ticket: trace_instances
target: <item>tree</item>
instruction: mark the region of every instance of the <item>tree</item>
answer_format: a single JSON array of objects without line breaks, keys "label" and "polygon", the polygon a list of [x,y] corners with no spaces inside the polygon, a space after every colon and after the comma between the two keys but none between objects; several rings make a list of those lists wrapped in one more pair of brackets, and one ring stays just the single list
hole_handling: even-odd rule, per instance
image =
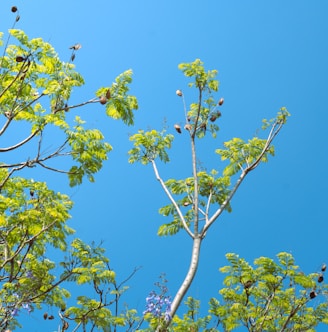
[{"label": "tree", "polygon": [[[217,71],[213,70],[206,71],[201,61],[197,59],[191,63],[183,63],[178,66],[186,76],[194,79],[188,86],[196,88],[198,95],[198,100],[190,105],[188,110],[183,100],[185,120],[184,130],[190,135],[191,153],[191,162],[192,176],[181,180],[171,179],[164,181],[160,176],[156,161],[157,157],[164,162],[169,162],[169,156],[166,150],[171,147],[174,135],[152,130],[147,132],[141,131],[131,137],[135,147],[129,152],[131,164],[138,161],[144,164],[151,163],[156,177],[171,203],[161,208],[160,213],[165,216],[171,216],[173,220],[161,226],[158,232],[159,236],[173,235],[183,229],[193,241],[190,267],[171,305],[170,317],[173,318],[192,282],[196,273],[200,256],[201,244],[211,226],[225,210],[231,212],[231,200],[246,176],[262,162],[267,161],[269,156],[274,154],[274,148],[272,142],[286,122],[289,114],[285,108],[281,108],[276,118],[269,121],[263,120],[263,129],[271,128],[266,139],[255,137],[246,142],[238,137],[224,143],[224,149],[217,149],[215,152],[228,163],[220,176],[218,169],[208,172],[197,167],[197,140],[207,137],[208,132],[215,138],[220,127],[215,123],[221,116],[219,108],[223,103],[223,98],[217,102],[213,94],[218,91],[219,83],[215,78]],[[179,125],[175,125],[176,131],[181,135],[181,129]],[[177,90],[177,96],[184,98],[182,91]],[[233,185],[234,178],[240,173],[236,181]]]},{"label": "tree", "polygon": [[[246,142],[238,138],[233,138],[215,151],[226,165],[223,171],[215,170],[207,171],[198,167],[197,141],[218,135],[218,124],[224,100],[215,98],[220,83],[215,79],[217,70],[205,71],[203,63],[198,59],[191,63],[183,63],[179,67],[186,76],[194,79],[189,85],[198,92],[198,100],[186,108],[183,91],[177,90],[177,96],[182,99],[185,120],[184,133],[190,137],[192,175],[180,180],[172,179],[164,181],[160,175],[157,160],[168,163],[174,135],[165,131],[140,131],[130,137],[134,145],[130,152],[129,161],[152,165],[155,176],[170,201],[158,211],[173,220],[159,227],[158,235],[162,236],[173,235],[183,230],[192,239],[191,265],[172,302],[168,292],[165,275],[156,285],[158,289],[147,296],[145,312],[141,315],[135,309],[119,308],[119,301],[129,279],[137,272],[136,268],[123,282],[118,282],[102,247],[94,244],[89,245],[76,237],[69,243],[74,231],[67,223],[72,203],[69,197],[48,188],[47,183],[30,177],[38,169],[67,174],[71,186],[80,185],[86,177],[92,182],[112,148],[99,130],[88,128],[85,122],[77,116],[71,120],[74,109],[93,104],[103,105],[109,117],[122,120],[126,125],[133,125],[133,112],[138,108],[137,99],[129,94],[129,85],[132,80],[132,71],[128,70],[118,76],[110,86],[98,88],[95,97],[72,105],[70,99],[73,88],[84,84],[83,78],[75,70],[73,62],[81,45],[73,45],[69,63],[62,62],[50,44],[39,38],[29,39],[23,31],[11,28],[1,59],[0,83],[1,117],[3,123],[0,133],[4,138],[14,126],[19,129],[16,141],[1,148],[4,157],[0,165],[0,252],[2,257],[0,273],[1,288],[0,331],[18,328],[21,311],[43,310],[43,319],[52,320],[56,318],[44,310],[45,306],[58,307],[59,330],[116,331],[121,327],[127,331],[139,330],[148,323],[148,331],[218,331],[220,324],[226,332],[243,325],[250,331],[274,330],[287,331],[311,331],[319,322],[328,323],[327,302],[312,301],[327,294],[327,286],[324,282],[325,265],[316,273],[305,276],[295,264],[293,257],[286,253],[278,253],[278,263],[264,256],[255,261],[256,269],[235,254],[226,254],[230,264],[220,270],[227,275],[224,288],[220,292],[222,299],[210,298],[208,315],[198,319],[199,301],[189,296],[186,300],[187,311],[181,319],[177,314],[197,271],[201,245],[211,227],[224,211],[231,212],[231,200],[247,175],[274,154],[273,141],[287,120],[289,113],[282,107],[274,119],[263,121],[262,129],[268,131],[266,138],[254,137]],[[67,306],[69,283],[92,287],[95,297],[78,295],[76,305]],[[46,150],[46,132],[55,130],[58,134],[54,149]],[[50,252],[54,249],[63,253],[61,261],[52,261]],[[23,158],[27,146],[30,156],[31,146],[35,154],[31,157]],[[177,123],[174,128],[178,135],[182,134],[182,129]],[[9,45],[12,37],[18,41]],[[16,13],[18,8],[12,6],[12,11]]]},{"label": "tree", "polygon": [[[0,166],[0,253],[1,257],[0,276],[1,289],[0,330],[5,331],[19,326],[19,313],[23,310],[30,312],[46,306],[52,306],[60,308],[61,330],[66,331],[72,322],[86,330],[86,326],[107,328],[111,324],[117,324],[107,306],[117,303],[124,288],[124,283],[118,284],[115,279],[115,272],[110,268],[108,258],[104,256],[104,249],[95,245],[87,245],[77,237],[69,244],[70,237],[75,231],[67,225],[72,202],[68,196],[51,190],[46,183],[29,177],[31,173],[37,176],[36,169],[41,168],[53,172],[67,174],[71,186],[80,185],[85,177],[93,183],[95,173],[99,171],[112,148],[99,130],[87,128],[85,123],[78,115],[71,121],[71,114],[78,108],[95,103],[105,106],[107,115],[115,119],[120,119],[128,125],[133,124],[133,113],[138,107],[136,98],[128,94],[133,72],[128,70],[118,76],[110,86],[99,88],[92,99],[76,104],[71,104],[70,99],[73,88],[82,86],[84,81],[81,75],[75,71],[73,61],[80,47],[79,44],[72,46],[72,54],[69,62],[62,62],[51,45],[40,38],[31,39],[21,30],[11,29],[0,59],[1,68],[0,77],[1,123],[0,136],[8,139],[1,142],[7,145],[0,148],[3,157]],[[95,291],[97,298],[78,296],[77,305],[66,309],[66,301],[70,294],[63,286],[73,282],[78,285],[90,285]],[[64,252],[62,261],[52,261],[50,253],[53,249]],[[50,150],[46,132],[56,132],[58,140],[51,143],[54,147]],[[25,148],[34,151],[34,156],[22,157],[27,153]],[[44,319],[53,320],[54,316],[44,312]],[[16,130],[15,137],[10,136],[12,127]],[[17,7],[12,7],[12,12],[17,12]],[[9,44],[13,37],[16,43]],[[65,158],[65,162],[57,161],[61,158]],[[18,14],[15,23],[19,20]]]}]

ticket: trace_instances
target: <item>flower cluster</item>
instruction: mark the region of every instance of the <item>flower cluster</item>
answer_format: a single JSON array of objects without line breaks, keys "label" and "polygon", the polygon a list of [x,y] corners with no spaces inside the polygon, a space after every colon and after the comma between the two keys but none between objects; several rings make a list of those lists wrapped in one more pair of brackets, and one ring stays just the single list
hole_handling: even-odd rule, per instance
[{"label": "flower cluster", "polygon": [[158,295],[155,291],[151,291],[149,295],[146,299],[146,309],[143,313],[144,315],[148,313],[150,313],[155,317],[160,318],[164,317],[165,321],[170,321],[171,319],[170,313],[171,309],[171,297],[167,295],[168,289],[164,284],[168,281],[164,279],[164,275],[161,275],[161,282],[158,282],[154,284],[160,289],[160,293]]}]

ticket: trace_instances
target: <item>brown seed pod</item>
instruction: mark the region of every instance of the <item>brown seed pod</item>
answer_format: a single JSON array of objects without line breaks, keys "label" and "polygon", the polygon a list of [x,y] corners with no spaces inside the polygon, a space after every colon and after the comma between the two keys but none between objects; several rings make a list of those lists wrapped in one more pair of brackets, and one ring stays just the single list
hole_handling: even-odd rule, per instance
[{"label": "brown seed pod", "polygon": [[249,289],[253,284],[253,281],[249,280],[245,283],[244,282],[244,287],[245,289]]},{"label": "brown seed pod", "polygon": [[16,6],[12,6],[11,8],[11,12],[15,13],[16,11],[17,13],[18,8]]},{"label": "brown seed pod", "polygon": [[320,274],[318,278],[318,282],[320,283],[323,282],[324,278],[322,274]]},{"label": "brown seed pod", "polygon": [[73,44],[70,48],[69,46],[69,49],[78,50],[82,48],[82,45],[78,43],[74,45]]},{"label": "brown seed pod", "polygon": [[309,295],[311,299],[314,299],[317,295],[315,291],[313,291],[315,290],[311,291]]},{"label": "brown seed pod", "polygon": [[111,97],[111,93],[109,88],[106,92],[105,98],[106,97],[108,99],[112,98]]},{"label": "brown seed pod", "polygon": [[16,62],[22,62],[26,59],[24,57],[20,56],[16,56],[16,60],[15,58]]},{"label": "brown seed pod", "polygon": [[184,129],[190,131],[192,129],[192,125],[188,124],[185,124]]},{"label": "brown seed pod", "polygon": [[211,123],[212,122],[215,122],[217,118],[218,119],[221,115],[221,112],[218,111],[218,112],[212,114],[210,118]]},{"label": "brown seed pod", "polygon": [[182,91],[178,89],[177,91],[176,89],[176,95],[181,97],[183,95]]},{"label": "brown seed pod", "polygon": [[327,264],[323,264],[321,268],[322,273],[323,272],[326,271],[327,266],[325,265]]},{"label": "brown seed pod", "polygon": [[181,129],[180,125],[176,124],[175,123],[174,127],[179,134],[181,134]]},{"label": "brown seed pod", "polygon": [[224,102],[224,98],[221,98],[218,103],[219,106],[222,106]]},{"label": "brown seed pod", "polygon": [[46,320],[48,316],[48,313],[46,311],[43,315],[44,320]]},{"label": "brown seed pod", "polygon": [[73,53],[70,60],[71,61],[73,62],[75,58],[75,54]]},{"label": "brown seed pod", "polygon": [[53,317],[55,316],[52,315],[48,316],[49,321],[50,320],[53,320],[55,318]]},{"label": "brown seed pod", "polygon": [[107,101],[107,98],[105,96],[101,96],[99,100],[99,102],[103,105],[105,105]]},{"label": "brown seed pod", "polygon": [[67,321],[64,321],[62,329],[64,331],[68,329],[69,327],[69,325]]}]

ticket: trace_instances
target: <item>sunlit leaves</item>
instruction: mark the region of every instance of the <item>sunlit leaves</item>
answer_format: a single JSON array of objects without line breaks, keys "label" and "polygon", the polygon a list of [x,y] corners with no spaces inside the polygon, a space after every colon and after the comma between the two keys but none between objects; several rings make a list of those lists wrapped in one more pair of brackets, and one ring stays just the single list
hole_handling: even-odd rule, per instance
[{"label": "sunlit leaves", "polygon": [[82,182],[82,177],[86,174],[92,183],[94,180],[93,174],[100,170],[102,166],[102,162],[107,159],[107,154],[111,151],[112,147],[107,143],[103,142],[104,137],[100,131],[95,129],[91,130],[87,130],[82,127],[80,119],[76,117],[77,124],[74,131],[65,131],[68,138],[68,143],[71,147],[71,151],[70,153],[73,159],[78,162],[80,166],[73,166],[69,173],[70,183],[71,187]]},{"label": "sunlit leaves", "polygon": [[231,140],[224,143],[225,149],[217,149],[215,152],[220,155],[222,160],[229,160],[229,165],[224,169],[223,174],[226,176],[232,176],[245,168],[250,166],[262,156],[261,161],[266,162],[268,159],[268,155],[274,155],[274,147],[270,146],[263,155],[262,154],[265,148],[267,143],[267,139],[260,139],[255,137],[247,141],[248,143],[239,138],[234,138]]},{"label": "sunlit leaves", "polygon": [[[0,330],[13,329],[18,323],[20,309],[32,311],[43,306],[60,308],[63,315],[66,308],[66,300],[71,294],[60,285],[65,281],[92,287],[98,299],[79,296],[78,307],[68,308],[65,316],[71,313],[76,314],[71,320],[84,327],[90,322],[91,329],[98,328],[107,331],[110,323],[119,324],[126,317],[112,317],[107,306],[116,302],[125,289],[115,284],[115,273],[110,269],[102,248],[88,245],[76,239],[69,250],[67,238],[75,232],[67,224],[72,203],[67,196],[49,189],[46,183],[16,176],[16,172],[28,167],[31,173],[36,166],[60,173],[68,173],[71,186],[80,184],[85,176],[94,182],[94,174],[99,171],[112,148],[99,130],[88,128],[85,122],[77,116],[73,124],[69,112],[74,112],[77,108],[93,103],[99,103],[99,98],[93,98],[73,105],[70,100],[73,89],[84,84],[84,79],[76,70],[73,64],[63,62],[50,44],[39,38],[31,39],[21,30],[11,29],[9,38],[0,58],[0,96],[2,124],[0,131],[3,144],[12,144],[1,148],[3,158],[0,170],[0,272],[1,289]],[[108,113],[114,118],[118,118],[129,124],[133,124],[133,112],[138,107],[136,98],[129,95],[129,85],[132,81],[132,71],[127,71],[117,77],[111,88],[111,95],[106,89],[105,95],[108,100],[107,106],[114,105],[117,113]],[[61,261],[53,261],[49,258],[53,253],[53,249],[59,249],[59,257],[63,251],[69,254]],[[6,138],[8,128],[12,128],[17,135],[17,142],[10,143]],[[19,150],[15,157],[24,159],[12,162],[4,152]],[[57,157],[66,157],[65,170],[61,167]],[[63,331],[67,329],[67,322],[62,315]],[[45,319],[55,319],[54,315],[45,314]],[[30,142],[28,153],[23,148]],[[50,142],[46,142],[49,137],[56,138]],[[10,44],[13,37],[17,40]],[[109,283],[114,288],[109,289]]]},{"label": "sunlit leaves", "polygon": [[169,157],[166,149],[172,148],[171,147],[174,136],[170,134],[165,134],[165,131],[159,132],[155,130],[147,131],[139,130],[138,133],[131,136],[130,140],[134,142],[134,148],[129,151],[129,163],[141,162],[143,164],[147,164],[152,161],[159,157],[161,161],[165,162],[169,162]]},{"label": "sunlit leaves", "polygon": [[[131,126],[134,122],[134,116],[133,111],[138,109],[138,103],[136,97],[128,94],[129,90],[129,85],[132,81],[132,70],[127,70],[118,76],[115,81],[109,89],[110,91],[110,97],[107,101],[106,105],[106,109],[107,115],[115,119],[122,119],[123,122]],[[106,88],[102,88],[97,91],[97,96],[106,95]]]},{"label": "sunlit leaves", "polygon": [[[230,264],[220,269],[221,272],[228,274],[225,278],[224,283],[226,288],[219,290],[223,300],[223,304],[213,297],[210,302],[210,313],[218,317],[225,330],[232,330],[239,326],[246,326],[250,331],[277,330],[282,331],[301,330],[312,331],[321,322],[326,322],[328,315],[328,303],[324,300],[328,290],[327,285],[320,284],[316,279],[318,275],[317,273],[306,275],[294,264],[294,259],[290,253],[278,253],[278,262],[266,257],[260,257],[254,261],[255,268],[235,254],[227,254],[226,256]],[[321,301],[313,301],[313,298],[323,296]]]},{"label": "sunlit leaves", "polygon": [[207,89],[210,91],[217,91],[219,84],[217,80],[214,80],[217,74],[217,70],[211,70],[206,72],[203,63],[200,59],[196,59],[193,63],[183,63],[179,64],[178,68],[188,77],[194,77],[194,81],[188,85],[192,86],[194,85],[198,88],[202,90]]}]

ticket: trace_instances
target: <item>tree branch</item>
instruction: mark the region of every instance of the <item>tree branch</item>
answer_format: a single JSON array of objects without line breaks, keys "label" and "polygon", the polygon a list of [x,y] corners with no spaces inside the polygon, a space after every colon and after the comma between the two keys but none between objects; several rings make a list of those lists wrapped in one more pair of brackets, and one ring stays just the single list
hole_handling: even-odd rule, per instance
[{"label": "tree branch", "polygon": [[156,178],[160,183],[164,191],[167,195],[171,202],[175,208],[177,213],[178,213],[180,219],[185,230],[190,236],[192,238],[194,238],[194,235],[189,228],[181,211],[179,207],[169,191],[167,187],[164,182],[159,175],[159,173],[157,169],[156,164],[154,160],[151,160],[151,161],[154,171]]}]

